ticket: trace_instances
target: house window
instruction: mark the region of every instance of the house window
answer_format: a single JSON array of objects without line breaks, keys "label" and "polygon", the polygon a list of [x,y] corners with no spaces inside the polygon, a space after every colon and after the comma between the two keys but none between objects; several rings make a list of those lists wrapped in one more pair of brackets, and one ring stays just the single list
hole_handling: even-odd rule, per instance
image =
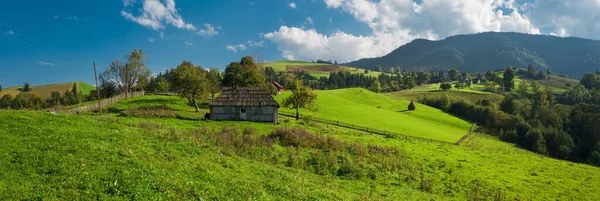
[{"label": "house window", "polygon": [[244,108],[242,108],[241,111],[241,113],[246,113],[246,109]]}]

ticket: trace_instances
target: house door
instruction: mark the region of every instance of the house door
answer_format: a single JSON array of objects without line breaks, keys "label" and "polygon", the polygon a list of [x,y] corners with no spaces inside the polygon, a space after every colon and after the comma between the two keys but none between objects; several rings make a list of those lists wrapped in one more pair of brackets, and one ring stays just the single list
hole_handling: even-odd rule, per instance
[{"label": "house door", "polygon": [[242,108],[240,112],[240,119],[245,120],[247,120],[246,109],[247,108]]}]

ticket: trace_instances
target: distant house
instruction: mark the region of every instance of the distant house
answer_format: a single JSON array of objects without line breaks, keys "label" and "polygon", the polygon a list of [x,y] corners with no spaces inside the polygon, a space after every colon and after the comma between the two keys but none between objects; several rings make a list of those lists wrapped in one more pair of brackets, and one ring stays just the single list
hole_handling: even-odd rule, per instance
[{"label": "distant house", "polygon": [[275,81],[272,81],[272,83],[277,90],[278,94],[278,95],[283,91],[286,89],[279,83]]},{"label": "distant house", "polygon": [[238,88],[232,88],[224,90],[210,105],[210,120],[238,120],[260,122],[269,122],[278,123],[278,111],[279,105],[271,95],[265,88],[253,87],[243,87]]}]

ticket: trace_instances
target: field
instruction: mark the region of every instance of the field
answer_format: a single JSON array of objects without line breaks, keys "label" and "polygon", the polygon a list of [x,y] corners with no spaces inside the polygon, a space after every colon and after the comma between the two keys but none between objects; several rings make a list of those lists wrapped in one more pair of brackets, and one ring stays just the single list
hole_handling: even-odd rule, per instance
[{"label": "field", "polygon": [[[307,72],[316,77],[323,77],[323,76],[327,77],[332,72],[336,72],[344,70],[349,71],[355,73],[359,73],[364,74],[365,70],[363,69],[352,67],[337,65],[318,63],[307,62],[297,61],[275,61],[273,62],[269,62],[262,64],[265,67],[272,67],[277,72],[293,72],[297,70],[299,71],[303,71]],[[371,71],[366,75],[373,76],[377,76],[382,73],[378,72]]]},{"label": "field", "polygon": [[[35,86],[31,86],[32,91],[31,92],[39,94],[43,98],[50,98],[53,91],[57,91],[61,93],[61,95],[72,87],[73,83],[77,83],[79,90],[85,95],[89,95],[90,91],[95,89],[95,86],[89,84],[84,82],[67,82],[69,83],[54,84]],[[0,98],[6,94],[10,94],[14,97],[21,93],[22,85],[18,87],[14,87],[3,89],[0,93]]]},{"label": "field", "polygon": [[[329,120],[339,121],[344,123],[351,124],[413,136],[449,142],[455,142],[467,133],[471,127],[471,123],[467,122],[436,109],[425,105],[417,104],[417,111],[407,111],[410,101],[402,100],[393,100],[383,95],[370,92],[365,89],[353,88],[348,89],[317,91],[318,96],[317,103],[317,111],[310,111],[301,109],[301,115],[305,116],[308,115]],[[286,97],[289,96],[290,92],[285,92],[275,98],[280,102]],[[288,108],[280,108],[280,111],[291,113],[296,112]]]},{"label": "field", "polygon": [[[0,199],[42,199],[61,200],[84,199],[152,199],[285,200],[510,200],[600,200],[600,168],[553,159],[524,150],[500,141],[496,137],[478,133],[467,140],[462,146],[401,138],[393,138],[319,124],[307,124],[282,117],[280,125],[243,122],[220,122],[189,120],[167,117],[145,117],[123,116],[118,112],[161,104],[183,114],[194,112],[184,99],[174,96],[152,96],[134,98],[109,106],[117,110],[101,113],[90,113],[82,115],[54,115],[42,112],[24,111],[0,111],[0,140],[5,143],[0,148],[0,180]],[[393,101],[381,101],[381,95],[365,93],[363,98],[351,98],[356,95],[341,89],[327,95],[320,91],[320,98],[341,97],[340,105],[351,104],[378,105],[389,110],[403,103]],[[317,134],[300,133],[272,141],[274,137],[286,134],[280,128],[293,128],[306,129]],[[428,111],[418,104],[417,112]],[[356,88],[349,92],[361,93]]]}]

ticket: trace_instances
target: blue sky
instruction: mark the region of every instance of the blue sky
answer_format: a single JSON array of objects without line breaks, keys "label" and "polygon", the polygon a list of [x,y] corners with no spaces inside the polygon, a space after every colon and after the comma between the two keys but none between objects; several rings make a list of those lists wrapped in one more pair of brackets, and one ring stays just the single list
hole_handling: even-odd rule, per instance
[{"label": "blue sky", "polygon": [[488,31],[513,31],[538,34],[550,34],[564,36],[575,36],[597,39],[600,32],[600,17],[597,11],[600,7],[600,1],[592,0],[567,1],[463,0],[456,1],[440,0],[382,0],[378,1],[358,0],[264,0],[244,1],[222,0],[217,1],[177,0],[97,0],[81,1],[69,0],[55,1],[36,0],[32,1],[11,1],[0,6],[0,85],[5,87],[21,85],[26,81],[34,85],[74,81],[93,82],[92,62],[96,62],[99,71],[103,71],[114,58],[121,59],[135,48],[143,49],[147,58],[147,64],[155,73],[173,67],[185,60],[190,60],[198,65],[223,69],[229,62],[238,60],[243,56],[259,52],[263,59],[269,61],[286,59],[303,60],[329,59],[345,62],[367,57],[381,56],[416,38],[442,39],[450,35]]}]

